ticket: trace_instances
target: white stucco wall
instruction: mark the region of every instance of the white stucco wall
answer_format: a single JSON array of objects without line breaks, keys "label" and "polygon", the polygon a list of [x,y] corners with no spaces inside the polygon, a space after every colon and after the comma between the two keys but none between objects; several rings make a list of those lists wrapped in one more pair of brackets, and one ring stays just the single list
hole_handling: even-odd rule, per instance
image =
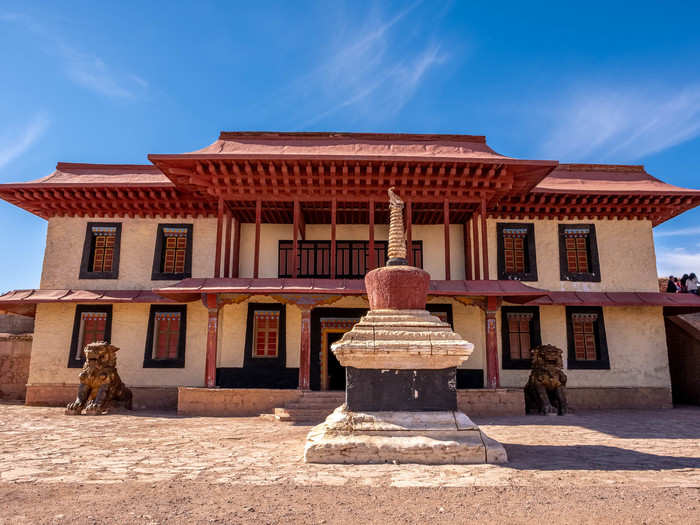
[{"label": "white stucco wall", "polygon": [[[55,217],[48,220],[47,239],[42,273],[41,288],[48,289],[103,289],[145,290],[168,285],[174,281],[151,281],[158,224],[193,224],[192,277],[212,277],[214,270],[214,259],[216,239],[216,219],[205,218],[189,219],[160,218],[155,219]],[[119,279],[79,279],[80,269],[87,224],[89,222],[122,222],[119,270]]]},{"label": "white stucco wall", "polygon": [[[670,387],[670,378],[664,321],[661,307],[603,307],[603,314],[610,364],[610,370],[571,370],[566,367],[567,359],[567,339],[565,306],[542,306],[540,310],[541,337],[544,344],[552,344],[564,350],[565,373],[567,374],[569,387]],[[525,387],[530,370],[505,370],[501,369],[500,375],[502,387]],[[497,318],[499,364],[502,356],[501,317],[500,311]]]},{"label": "white stucco wall", "polygon": [[[120,348],[117,354],[118,371],[124,382],[130,386],[203,386],[206,348],[207,311],[199,301],[187,304],[187,330],[184,368],[143,368],[150,304],[113,304],[111,343]],[[32,354],[30,365],[29,384],[56,383],[77,384],[80,369],[67,367],[72,335],[76,304],[46,303],[37,306]]]},{"label": "white stucco wall", "polygon": [[[489,257],[489,272],[492,279],[497,279],[497,222],[533,223],[535,234],[538,280],[527,284],[543,289],[562,291],[658,291],[657,272],[651,222],[646,220],[502,220],[488,219],[487,226]],[[601,283],[560,281],[558,223],[575,224],[595,224],[601,276]]]}]

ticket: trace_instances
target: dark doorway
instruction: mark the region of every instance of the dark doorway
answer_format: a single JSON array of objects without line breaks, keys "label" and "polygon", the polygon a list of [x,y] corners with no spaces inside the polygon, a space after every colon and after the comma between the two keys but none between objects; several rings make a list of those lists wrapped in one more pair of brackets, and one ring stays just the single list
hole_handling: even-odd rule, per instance
[{"label": "dark doorway", "polygon": [[345,369],[339,362],[335,355],[331,350],[331,345],[342,338],[343,333],[328,333],[327,337],[328,345],[327,349],[328,361],[328,372],[329,380],[328,384],[329,390],[336,390],[345,391],[346,379]]}]

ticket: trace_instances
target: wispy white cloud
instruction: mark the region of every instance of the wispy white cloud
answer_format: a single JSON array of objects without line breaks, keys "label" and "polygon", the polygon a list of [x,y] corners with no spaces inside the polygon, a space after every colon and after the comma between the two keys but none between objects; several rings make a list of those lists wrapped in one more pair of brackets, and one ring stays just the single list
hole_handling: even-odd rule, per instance
[{"label": "wispy white cloud", "polygon": [[2,136],[0,136],[0,168],[5,166],[31,148],[41,137],[49,127],[50,121],[47,115],[43,113],[38,113],[28,122],[23,126],[18,129],[10,129]]},{"label": "wispy white cloud", "polygon": [[0,21],[19,24],[26,29],[39,44],[47,55],[57,57],[66,76],[74,83],[93,92],[113,98],[132,98],[144,92],[148,87],[148,83],[142,78],[132,73],[119,70],[109,65],[96,54],[83,51],[73,45],[56,31],[46,27],[39,21],[23,13],[7,13],[0,16]]},{"label": "wispy white cloud", "polygon": [[693,272],[700,273],[700,251],[696,249],[692,251],[685,248],[675,248],[669,249],[657,248],[657,267],[659,276],[666,277],[670,275],[679,276]]},{"label": "wispy white cloud", "polygon": [[550,111],[552,122],[551,132],[546,136],[541,148],[542,155],[569,160],[586,160],[593,157],[600,160],[632,161],[665,150],[700,135],[700,85],[690,85],[680,88],[670,87],[640,88],[636,86],[606,88],[596,87],[577,91],[561,98]]},{"label": "wispy white cloud", "polygon": [[684,236],[700,236],[700,227],[691,227],[687,228],[681,228],[673,230],[654,230],[654,236],[658,238],[661,237]]},{"label": "wispy white cloud", "polygon": [[306,114],[315,113],[313,117],[305,119],[298,127],[307,128],[343,110],[350,110],[365,117],[380,119],[395,115],[402,110],[412,98],[432,68],[445,62],[448,58],[439,41],[429,37],[425,38],[405,30],[408,20],[422,2],[416,2],[390,17],[373,14],[358,27],[350,25],[338,31],[352,38],[340,38],[341,45],[335,47],[321,63],[309,73],[296,80],[292,86],[292,91],[303,92],[308,103],[301,110]]}]

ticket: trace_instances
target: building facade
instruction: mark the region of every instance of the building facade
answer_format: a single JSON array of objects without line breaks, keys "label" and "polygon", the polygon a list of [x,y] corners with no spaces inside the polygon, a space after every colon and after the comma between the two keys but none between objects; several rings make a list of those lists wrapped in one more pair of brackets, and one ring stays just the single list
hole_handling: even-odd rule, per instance
[{"label": "building facade", "polygon": [[85,343],[106,339],[121,349],[118,356],[120,375],[148,407],[173,405],[183,387],[254,390],[250,403],[259,403],[260,391],[277,403],[280,390],[343,390],[344,371],[328,348],[368,310],[362,279],[367,271],[385,263],[388,231],[387,188],[394,186],[404,200],[410,263],[428,270],[432,277],[428,309],[452,324],[455,330],[476,346],[473,354],[458,372],[458,389],[520,389],[527,382],[530,347],[545,342],[562,348],[575,406],[668,406],[672,397],[663,315],[700,310],[698,296],[659,294],[652,227],[700,203],[700,191],[669,186],[648,174],[641,166],[562,164],[552,161],[514,159],[497,154],[479,136],[327,133],[223,133],[213,145],[189,154],[150,155],[148,165],[103,165],[59,163],[52,174],[35,182],[0,185],[0,197],[49,221],[40,289],[11,291],[0,297],[0,309],[36,317],[27,394],[27,403],[62,403],[74,394]]}]

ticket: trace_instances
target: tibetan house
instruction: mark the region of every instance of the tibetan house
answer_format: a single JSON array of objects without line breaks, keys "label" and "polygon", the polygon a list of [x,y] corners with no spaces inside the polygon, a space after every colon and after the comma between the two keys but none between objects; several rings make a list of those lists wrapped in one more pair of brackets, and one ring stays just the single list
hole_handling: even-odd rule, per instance
[{"label": "tibetan house", "polygon": [[368,308],[362,279],[366,272],[385,263],[388,231],[387,187],[394,186],[404,201],[409,263],[426,269],[432,276],[428,308],[476,346],[473,355],[458,372],[460,399],[468,413],[522,411],[522,389],[528,377],[530,347],[543,342],[563,348],[572,407],[669,407],[672,395],[663,315],[700,310],[700,298],[692,294],[662,294],[658,290],[652,227],[700,204],[700,191],[671,186],[649,175],[641,165],[560,164],[556,161],[515,159],[493,152],[482,136],[339,133],[223,132],[214,144],[189,154],[148,154],[148,165],[58,163],[53,174],[35,181],[0,185],[1,198],[49,221],[40,289],[12,291],[0,296],[0,310],[36,316],[26,403],[62,404],[74,397],[85,343],[106,339],[121,348],[118,365],[122,378],[134,391],[137,406],[178,406],[183,413],[253,414],[312,396],[308,391],[343,390],[346,375],[329,348]]}]

